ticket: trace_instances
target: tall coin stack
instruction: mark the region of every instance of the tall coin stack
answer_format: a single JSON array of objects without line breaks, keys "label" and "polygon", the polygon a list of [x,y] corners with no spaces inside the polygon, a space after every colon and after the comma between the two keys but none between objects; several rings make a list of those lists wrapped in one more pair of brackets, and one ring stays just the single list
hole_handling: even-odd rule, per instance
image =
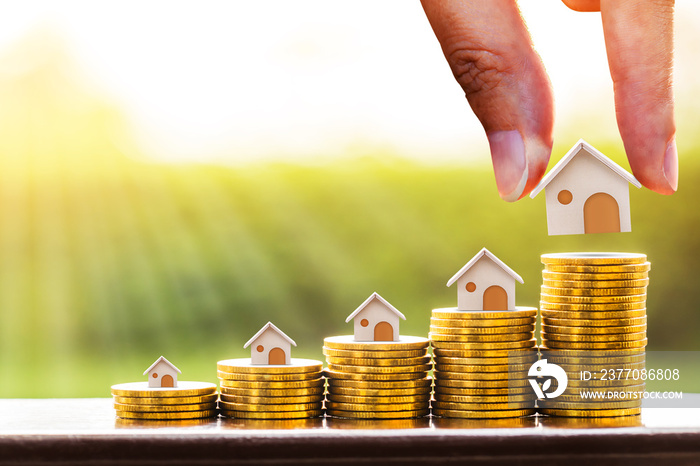
[{"label": "tall coin stack", "polygon": [[254,419],[296,419],[317,417],[322,414],[324,395],[324,380],[322,376],[322,361],[292,358],[289,364],[269,365],[252,364],[249,358],[218,361],[217,366],[217,373],[220,380],[221,390],[219,405],[222,415],[235,418]]},{"label": "tall coin stack", "polygon": [[541,255],[544,266],[541,293],[542,333],[542,358],[563,368],[568,376],[567,388],[562,395],[552,399],[539,400],[538,405],[543,414],[578,417],[600,417],[634,415],[641,414],[641,395],[644,390],[643,370],[645,366],[646,326],[646,294],[650,264],[644,254],[617,253],[563,253]]},{"label": "tall coin stack", "polygon": [[431,381],[428,377],[428,371],[432,369],[431,359],[428,353],[429,341],[425,338],[406,336],[399,337],[398,341],[356,341],[352,335],[325,338],[323,351],[328,363],[327,375],[328,381],[326,408],[328,415],[336,417],[362,419],[404,419],[424,416],[429,414],[431,390]]},{"label": "tall coin stack", "polygon": [[454,308],[434,309],[431,316],[430,337],[435,360],[433,414],[443,417],[464,418],[502,418],[526,416],[535,413],[535,394],[529,384],[527,377],[528,369],[537,358],[536,341],[534,337],[537,308],[517,307],[513,311],[461,311]]}]

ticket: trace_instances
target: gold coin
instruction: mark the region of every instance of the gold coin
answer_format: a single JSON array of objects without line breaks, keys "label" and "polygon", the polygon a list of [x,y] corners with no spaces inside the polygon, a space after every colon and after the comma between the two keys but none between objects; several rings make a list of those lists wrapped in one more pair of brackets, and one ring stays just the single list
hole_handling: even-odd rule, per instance
[{"label": "gold coin", "polygon": [[475,388],[473,389],[482,388],[504,388],[527,387],[531,387],[529,383],[529,379],[495,380],[472,380],[450,379],[439,379],[435,378],[435,388],[440,387],[463,388]]},{"label": "gold coin", "polygon": [[534,331],[523,333],[502,334],[486,335],[462,335],[456,334],[454,335],[429,333],[430,342],[459,342],[470,343],[517,342],[528,341],[534,338]]},{"label": "gold coin", "polygon": [[424,394],[408,396],[376,396],[372,397],[364,396],[353,396],[332,394],[328,394],[327,399],[332,402],[338,403],[361,404],[395,404],[418,403],[427,404],[430,400],[431,396],[429,392]]},{"label": "gold coin", "polygon": [[268,419],[272,420],[291,419],[300,419],[317,417],[321,416],[323,412],[322,409],[312,409],[314,410],[293,411],[271,412],[236,411],[228,410],[222,410],[222,415],[234,418],[245,419]]},{"label": "gold coin", "polygon": [[426,416],[430,413],[429,409],[416,410],[412,411],[367,412],[335,410],[328,409],[326,413],[330,416],[342,418],[361,419],[406,419]]},{"label": "gold coin", "polygon": [[434,409],[449,410],[480,411],[508,410],[519,409],[535,409],[535,399],[528,400],[519,402],[483,403],[459,403],[438,401],[434,401],[432,405]]},{"label": "gold coin", "polygon": [[557,399],[555,400],[542,400],[538,401],[538,406],[542,408],[557,409],[579,409],[584,410],[607,409],[625,409],[641,407],[641,399],[629,401],[605,402],[564,402]]},{"label": "gold coin", "polygon": [[647,271],[641,272],[630,272],[626,273],[622,272],[612,273],[570,273],[554,272],[547,270],[543,270],[542,275],[544,280],[550,280],[562,282],[588,282],[611,281],[641,280],[648,279],[649,275]]},{"label": "gold coin", "polygon": [[645,338],[641,340],[631,341],[618,341],[596,342],[575,342],[569,341],[543,340],[543,347],[555,349],[559,348],[570,349],[594,349],[598,350],[609,349],[617,349],[644,348],[647,344],[649,340]]},{"label": "gold coin", "polygon": [[432,383],[432,379],[426,378],[420,378],[422,379],[406,380],[380,381],[363,379],[355,380],[332,379],[328,379],[329,392],[333,390],[337,387],[353,388],[360,389],[405,389],[423,387],[429,387]]},{"label": "gold coin", "polygon": [[239,412],[243,411],[248,412],[277,412],[300,411],[316,410],[322,408],[322,402],[304,403],[274,404],[265,404],[235,403],[224,401],[220,401],[219,406],[222,410],[235,411]]},{"label": "gold coin", "polygon": [[587,350],[576,351],[556,350],[543,350],[542,358],[546,358],[549,362],[554,362],[558,364],[573,364],[578,365],[587,364],[600,365],[623,364],[644,362],[646,353],[642,350],[638,350],[633,354],[617,355],[617,351],[613,350],[608,352],[603,351],[609,355],[605,355],[587,356],[584,354]]},{"label": "gold coin", "polygon": [[342,365],[365,366],[379,367],[394,366],[414,366],[426,364],[430,364],[432,359],[430,356],[425,356],[414,358],[397,358],[375,359],[346,358],[332,357],[328,356],[327,359],[328,365]]},{"label": "gold coin", "polygon": [[542,330],[548,334],[563,334],[586,335],[600,335],[623,334],[633,334],[642,332],[646,332],[647,327],[645,323],[644,325],[632,326],[608,327],[577,327],[559,326],[543,325]]},{"label": "gold coin", "polygon": [[475,327],[471,328],[453,327],[439,327],[431,325],[429,330],[433,334],[460,335],[472,335],[477,336],[481,335],[496,336],[504,336],[508,334],[531,333],[535,330],[534,321],[531,325],[526,325],[507,327]]},{"label": "gold coin", "polygon": [[328,394],[329,397],[339,395],[353,397],[387,397],[391,398],[398,397],[407,397],[420,395],[429,396],[432,390],[431,386],[401,389],[370,389],[343,387],[329,387]]},{"label": "gold coin", "polygon": [[365,351],[413,350],[426,348],[430,345],[428,339],[420,337],[408,336],[400,336],[398,341],[356,341],[353,335],[346,335],[344,336],[328,337],[324,339],[324,345],[329,348],[342,350]]},{"label": "gold coin", "polygon": [[536,409],[525,409],[482,411],[452,410],[438,408],[433,410],[434,415],[444,417],[462,418],[487,419],[491,418],[492,419],[529,416],[536,413]]},{"label": "gold coin", "polygon": [[562,319],[547,317],[543,316],[542,321],[544,327],[550,326],[553,327],[577,328],[594,327],[596,328],[601,327],[603,328],[608,327],[646,327],[647,320],[646,316],[631,318],[607,319]]},{"label": "gold coin", "polygon": [[584,349],[580,350],[576,349],[548,349],[541,346],[541,350],[543,357],[552,358],[597,358],[601,357],[606,358],[621,358],[631,356],[645,355],[644,349],[621,349],[599,350],[594,350]]},{"label": "gold coin", "polygon": [[646,261],[646,254],[606,252],[578,252],[576,253],[561,253],[541,254],[541,262],[546,265],[584,265],[588,266],[593,265],[633,265],[644,264]]},{"label": "gold coin", "polygon": [[308,396],[323,395],[325,390],[323,385],[317,387],[290,389],[277,389],[231,388],[221,387],[221,395],[260,397],[270,397],[303,396],[301,397]]},{"label": "gold coin", "polygon": [[440,372],[478,373],[503,373],[507,374],[509,373],[526,371],[531,367],[532,363],[520,364],[488,365],[463,365],[441,364],[436,364],[435,369]]},{"label": "gold coin", "polygon": [[497,396],[493,395],[489,396],[483,395],[458,395],[439,393],[435,393],[435,400],[445,403],[465,403],[469,404],[482,403],[486,404],[499,403],[508,403],[512,402],[516,403],[521,402],[534,402],[537,398],[535,394],[531,391],[531,394],[520,394]]},{"label": "gold coin", "polygon": [[588,311],[592,312],[613,311],[617,312],[624,311],[632,311],[645,310],[646,306],[646,302],[624,303],[595,303],[591,304],[579,303],[554,303],[552,302],[540,301],[540,306],[542,311],[568,311],[579,312]]},{"label": "gold coin", "polygon": [[[542,285],[541,288],[542,299],[544,300],[544,295],[555,296],[558,298],[565,297],[576,297],[587,298],[591,300],[601,298],[610,299],[617,298],[624,298],[630,296],[644,296],[646,300],[647,287],[631,288],[555,288]],[[628,302],[623,299],[622,302]]]},{"label": "gold coin", "polygon": [[359,373],[339,372],[331,370],[327,371],[329,378],[336,379],[354,380],[373,381],[396,381],[409,380],[422,379],[427,376],[428,371],[414,372],[390,373]]},{"label": "gold coin", "polygon": [[214,402],[194,404],[172,405],[148,405],[138,404],[134,405],[128,404],[114,403],[114,409],[118,411],[147,412],[162,413],[195,411],[216,410],[216,402]]},{"label": "gold coin", "polygon": [[538,410],[543,414],[555,416],[576,417],[607,417],[628,416],[632,416],[641,414],[641,407],[639,408],[618,409],[604,410],[605,409],[594,410],[557,409],[541,408]]},{"label": "gold coin", "polygon": [[533,345],[528,348],[520,348],[500,350],[490,349],[481,350],[469,349],[464,350],[460,349],[443,349],[435,347],[433,349],[436,361],[440,358],[444,357],[455,358],[507,358],[518,352],[522,352],[523,355],[528,354],[537,356],[537,349],[535,345]]},{"label": "gold coin", "polygon": [[274,389],[296,389],[303,388],[322,387],[325,381],[322,377],[317,379],[298,381],[254,381],[232,380],[220,380],[221,387],[232,388]]},{"label": "gold coin", "polygon": [[322,369],[322,362],[316,360],[291,358],[291,363],[286,365],[276,365],[252,364],[250,358],[241,358],[239,359],[230,359],[217,362],[217,371],[222,372],[256,374],[294,374],[320,372]]},{"label": "gold coin", "polygon": [[301,396],[282,396],[268,397],[250,396],[230,395],[221,393],[221,400],[230,403],[241,403],[267,405],[270,404],[288,404],[313,403],[322,402],[324,399],[324,394]]},{"label": "gold coin", "polygon": [[459,372],[445,372],[436,370],[433,374],[436,380],[442,380],[446,379],[455,380],[489,381],[498,380],[512,380],[526,378],[528,373],[525,371],[517,373],[511,373],[507,372],[501,373]]},{"label": "gold coin", "polygon": [[115,403],[131,405],[174,405],[191,404],[215,402],[219,396],[215,393],[207,395],[184,397],[162,397],[158,398],[142,397],[127,397],[115,396],[114,401]]},{"label": "gold coin", "polygon": [[455,387],[436,386],[434,390],[435,396],[442,395],[471,396],[494,396],[498,397],[519,396],[530,396],[534,395],[532,387],[528,384],[527,386],[499,388],[477,388]]},{"label": "gold coin", "polygon": [[563,265],[547,264],[544,269],[549,272],[566,273],[603,274],[616,273],[633,273],[648,272],[651,267],[650,261],[640,264],[616,265]]},{"label": "gold coin", "polygon": [[181,397],[198,396],[216,393],[216,385],[212,383],[188,381],[178,381],[178,387],[160,388],[148,388],[148,382],[138,382],[118,384],[111,387],[111,394],[115,396],[134,397],[148,397],[152,398],[171,397]]},{"label": "gold coin", "polygon": [[429,400],[419,402],[407,403],[377,404],[343,403],[340,403],[332,401],[326,401],[326,409],[329,410],[355,411],[360,412],[383,412],[406,411],[415,411],[429,408]]},{"label": "gold coin", "polygon": [[[645,289],[649,284],[649,278],[644,279],[632,280],[611,280],[589,281],[569,281],[553,280],[543,279],[543,286],[554,289],[585,289],[589,290],[598,289],[608,289],[612,290],[619,289],[634,289],[641,288]],[[628,294],[626,293],[610,293],[613,294]],[[631,294],[639,294],[636,292],[632,292]],[[559,293],[550,293],[554,295]]]},{"label": "gold coin", "polygon": [[530,348],[536,346],[536,341],[534,338],[530,340],[510,342],[473,343],[457,342],[432,341],[433,347],[439,349],[468,350],[509,350],[521,348]]},{"label": "gold coin", "polygon": [[516,306],[515,310],[493,311],[483,311],[457,310],[457,308],[447,308],[433,309],[431,314],[433,318],[440,319],[460,320],[505,319],[521,319],[529,317],[535,317],[537,314],[537,309],[532,307],[526,307]]},{"label": "gold coin", "polygon": [[426,372],[432,369],[432,364],[425,364],[414,366],[364,366],[342,365],[335,365],[329,364],[328,368],[330,371],[357,374],[408,374],[418,372]]},{"label": "gold coin", "polygon": [[542,416],[538,420],[538,425],[542,425],[546,428],[556,428],[579,429],[623,427],[644,427],[640,416],[617,417],[585,418],[561,417]]},{"label": "gold coin", "polygon": [[410,358],[423,357],[427,355],[427,347],[419,349],[413,350],[381,351],[369,350],[361,350],[357,351],[349,350],[337,350],[323,346],[323,354],[328,357],[350,358],[367,359],[379,360],[380,359],[389,359]]},{"label": "gold coin", "polygon": [[436,363],[438,364],[451,365],[463,365],[484,367],[484,370],[491,370],[485,368],[492,366],[506,366],[510,364],[531,364],[536,361],[538,357],[536,352],[527,352],[526,356],[518,356],[494,358],[483,357],[481,358],[466,358],[444,357],[437,358]]},{"label": "gold coin", "polygon": [[551,333],[542,331],[541,336],[543,340],[552,341],[590,342],[596,343],[622,341],[636,341],[646,339],[646,331],[634,333],[612,334],[597,334],[593,335],[587,334],[569,334]]},{"label": "gold coin", "polygon": [[635,295],[613,296],[564,296],[547,294],[543,291],[541,294],[541,298],[542,302],[551,303],[576,304],[600,304],[623,303],[646,303],[646,293],[642,293]]},{"label": "gold coin", "polygon": [[213,417],[217,415],[217,410],[206,410],[204,411],[169,412],[145,412],[123,411],[117,411],[116,413],[118,417],[128,419],[157,420],[168,420],[191,419],[197,419]]},{"label": "gold coin", "polygon": [[277,382],[284,381],[299,381],[317,379],[321,377],[322,375],[321,371],[313,372],[290,374],[283,374],[279,373],[275,374],[258,374],[236,373],[225,372],[217,371],[217,375],[219,379],[228,380],[255,381],[273,381]]},{"label": "gold coin", "polygon": [[[561,403],[576,403],[582,405],[582,409],[596,409],[596,407],[602,403],[610,403],[610,401],[605,399],[596,400],[590,399],[583,399],[580,393],[573,395],[559,395],[554,401]],[[630,397],[624,402],[631,401],[635,401],[637,405],[641,404],[642,399],[641,397],[644,391],[643,385],[641,391],[635,390],[631,390],[630,387],[623,388],[615,391],[615,395],[624,393],[626,397]],[[539,400],[540,407],[548,407],[553,408],[557,406],[545,406],[541,404],[544,400]],[[604,392],[600,391],[601,396],[607,396]],[[611,408],[599,407],[598,409],[615,409]],[[617,403],[620,401],[615,401],[613,403]],[[635,399],[632,397],[639,397]]]},{"label": "gold coin", "polygon": [[431,327],[450,328],[469,328],[473,329],[482,328],[492,330],[496,333],[502,333],[506,331],[504,328],[514,327],[526,325],[534,325],[536,318],[536,313],[531,316],[522,318],[485,319],[444,319],[431,317],[430,321]]},{"label": "gold coin", "polygon": [[594,311],[569,311],[549,310],[543,309],[542,312],[543,321],[550,318],[563,319],[572,321],[599,320],[608,323],[613,320],[632,319],[637,319],[646,317],[646,309],[619,311],[602,311],[598,312]]}]

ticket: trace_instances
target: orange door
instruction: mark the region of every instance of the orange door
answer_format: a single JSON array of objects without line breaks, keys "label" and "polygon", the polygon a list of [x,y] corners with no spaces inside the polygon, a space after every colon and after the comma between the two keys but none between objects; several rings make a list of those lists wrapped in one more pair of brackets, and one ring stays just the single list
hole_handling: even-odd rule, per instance
[{"label": "orange door", "polygon": [[394,341],[393,332],[394,334],[392,325],[387,322],[382,321],[377,324],[374,329],[374,341]]},{"label": "orange door", "polygon": [[508,310],[508,299],[507,292],[502,287],[495,285],[489,287],[484,291],[483,300],[483,310]]},{"label": "orange door", "polygon": [[286,356],[285,351],[278,347],[274,347],[276,348],[271,349],[268,355],[268,364],[273,365],[282,365],[286,364]]},{"label": "orange door", "polygon": [[172,376],[170,375],[163,375],[161,379],[161,387],[173,387],[174,385],[174,381]]},{"label": "orange door", "polygon": [[618,204],[612,196],[606,193],[595,193],[587,199],[584,205],[583,211],[584,217],[584,229],[585,233],[595,233],[620,232],[620,217]]}]

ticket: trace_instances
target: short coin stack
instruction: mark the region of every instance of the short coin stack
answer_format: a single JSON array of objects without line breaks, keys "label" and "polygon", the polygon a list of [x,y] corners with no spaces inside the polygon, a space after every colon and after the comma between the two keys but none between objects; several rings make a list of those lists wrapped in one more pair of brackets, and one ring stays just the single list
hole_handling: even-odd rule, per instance
[{"label": "short coin stack", "polygon": [[234,418],[255,419],[297,419],[317,417],[322,414],[324,395],[324,380],[322,376],[322,361],[292,358],[290,364],[278,365],[252,364],[250,358],[220,360],[217,365],[221,388],[219,407],[223,415]]},{"label": "short coin stack", "polygon": [[364,419],[404,419],[429,415],[431,389],[431,380],[427,376],[432,367],[431,360],[428,352],[429,341],[425,338],[406,336],[400,336],[398,341],[355,341],[353,336],[339,336],[325,338],[323,351],[328,363],[327,375],[328,379],[328,390],[326,404],[327,414],[334,417]]},{"label": "short coin stack", "polygon": [[[624,253],[563,253],[541,255],[544,266],[541,298],[543,357],[550,363],[558,364],[566,371],[569,378],[566,392],[555,399],[538,401],[538,405],[544,414],[579,417],[593,417],[635,415],[641,412],[641,394],[645,385],[640,375],[645,366],[646,326],[646,290],[649,283],[648,273],[651,267],[645,255]],[[593,391],[597,393],[600,398],[591,399]]]},{"label": "short coin stack", "polygon": [[534,335],[537,309],[530,307],[518,307],[509,311],[460,311],[455,308],[433,309],[431,318],[430,337],[435,360],[433,414],[443,417],[464,418],[501,418],[527,416],[535,413],[535,394],[527,379],[528,369],[537,358],[536,342]]},{"label": "short coin stack", "polygon": [[149,388],[147,382],[139,382],[119,384],[111,387],[111,392],[114,399],[114,406],[118,417],[126,419],[155,420],[171,420],[200,419],[216,416],[216,385],[211,383],[180,381],[177,387],[157,388]]}]

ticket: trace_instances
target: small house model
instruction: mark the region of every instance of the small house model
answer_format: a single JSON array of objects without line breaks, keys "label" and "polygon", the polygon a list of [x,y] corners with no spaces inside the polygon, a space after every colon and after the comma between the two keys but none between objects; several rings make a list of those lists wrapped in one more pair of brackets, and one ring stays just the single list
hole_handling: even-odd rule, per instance
[{"label": "small house model", "polygon": [[628,172],[582,139],[552,168],[530,195],[533,199],[540,191],[545,190],[548,231],[549,235],[618,232],[631,232],[629,183],[640,189],[641,184]]},{"label": "small house model", "polygon": [[406,320],[406,317],[387,301],[378,294],[374,292],[352,313],[347,317],[346,322],[354,319],[354,337],[356,341],[399,341],[399,327],[400,319]]},{"label": "small house model", "polygon": [[523,279],[503,262],[484,247],[447,282],[448,287],[456,282],[458,286],[458,310],[482,310],[486,311],[499,310],[515,310],[515,280],[523,284]]},{"label": "small house model", "polygon": [[272,323],[268,321],[244,346],[244,348],[251,347],[251,364],[283,365],[291,363],[291,346],[296,344],[294,341]]},{"label": "small house model", "polygon": [[144,375],[148,375],[148,388],[154,388],[177,387],[177,375],[182,372],[178,368],[168,361],[165,357],[161,356],[142,374]]}]

